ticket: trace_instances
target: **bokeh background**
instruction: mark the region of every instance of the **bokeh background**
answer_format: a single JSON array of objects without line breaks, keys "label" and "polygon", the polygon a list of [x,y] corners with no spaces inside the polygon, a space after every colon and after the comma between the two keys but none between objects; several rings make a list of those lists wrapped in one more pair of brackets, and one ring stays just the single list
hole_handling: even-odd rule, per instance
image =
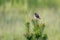
[{"label": "bokeh background", "polygon": [[24,38],[25,28],[25,22],[27,21],[31,21],[31,20],[33,17],[34,12],[36,12],[40,15],[41,19],[42,24],[43,23],[45,23],[46,26],[44,32],[45,33],[48,35],[48,40],[60,40],[60,0],[0,0],[0,40],[26,40],[25,36]]}]

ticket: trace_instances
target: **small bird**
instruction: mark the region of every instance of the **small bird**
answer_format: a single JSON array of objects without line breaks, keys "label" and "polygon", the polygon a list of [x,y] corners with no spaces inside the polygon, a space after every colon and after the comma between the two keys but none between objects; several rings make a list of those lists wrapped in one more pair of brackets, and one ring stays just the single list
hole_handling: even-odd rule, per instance
[{"label": "small bird", "polygon": [[39,15],[36,13],[35,12],[34,16],[36,19],[40,19]]}]

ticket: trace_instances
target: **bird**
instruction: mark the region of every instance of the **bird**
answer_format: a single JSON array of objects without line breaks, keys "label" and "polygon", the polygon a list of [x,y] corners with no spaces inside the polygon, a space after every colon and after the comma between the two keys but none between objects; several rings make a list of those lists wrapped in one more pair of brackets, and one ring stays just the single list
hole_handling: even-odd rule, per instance
[{"label": "bird", "polygon": [[34,13],[34,16],[36,19],[40,19],[39,15],[36,13]]}]

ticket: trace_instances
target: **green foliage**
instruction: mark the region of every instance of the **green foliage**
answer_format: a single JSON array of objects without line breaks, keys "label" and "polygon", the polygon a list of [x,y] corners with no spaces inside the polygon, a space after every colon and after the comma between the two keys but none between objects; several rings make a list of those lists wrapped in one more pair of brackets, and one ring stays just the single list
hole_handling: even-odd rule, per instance
[{"label": "green foliage", "polygon": [[42,40],[47,40],[47,34],[43,34],[45,35],[42,37]]},{"label": "green foliage", "polygon": [[30,27],[29,29],[30,25],[30,23],[28,22],[24,25],[26,25],[26,29],[27,29],[25,36],[27,39],[28,40],[32,40],[33,35],[29,32]]},{"label": "green foliage", "polygon": [[28,0],[28,7],[31,8],[36,8],[38,6],[38,2],[37,1],[39,0]]},{"label": "green foliage", "polygon": [[[43,34],[43,32],[45,27],[45,24],[42,24],[43,23],[39,24],[38,22],[39,22],[38,20],[35,20],[36,19],[32,20],[32,24],[33,24],[34,28],[33,28],[33,32],[31,34],[29,30],[31,29],[29,27],[30,27],[30,23],[28,22],[26,23],[26,28],[28,29],[26,32],[25,36],[28,40],[33,40],[33,39],[36,39],[36,40],[47,40],[47,34]],[[28,31],[28,32],[27,32]]]},{"label": "green foliage", "polygon": [[0,0],[0,5],[2,5],[7,2],[11,2],[11,3],[13,6],[15,2],[15,4],[20,4],[20,6],[24,5],[23,6],[27,4],[27,8],[29,9],[33,8],[31,9],[41,8],[39,7],[43,8],[47,7],[50,8],[55,7],[53,8],[58,8],[60,5],[59,6],[60,2],[57,2],[60,0]]},{"label": "green foliage", "polygon": [[28,39],[26,40],[32,40],[33,36],[32,34],[28,33],[27,32],[24,36]]},{"label": "green foliage", "polygon": [[28,31],[29,33],[29,28],[30,24],[28,21],[26,24],[26,28]]},{"label": "green foliage", "polygon": [[0,6],[6,4],[4,3],[11,1],[9,0],[0,0]]},{"label": "green foliage", "polygon": [[16,3],[19,3],[19,0],[16,0]]},{"label": "green foliage", "polygon": [[0,5],[4,4],[4,0],[0,0]]},{"label": "green foliage", "polygon": [[12,6],[14,4],[14,0],[12,0],[11,2]]}]

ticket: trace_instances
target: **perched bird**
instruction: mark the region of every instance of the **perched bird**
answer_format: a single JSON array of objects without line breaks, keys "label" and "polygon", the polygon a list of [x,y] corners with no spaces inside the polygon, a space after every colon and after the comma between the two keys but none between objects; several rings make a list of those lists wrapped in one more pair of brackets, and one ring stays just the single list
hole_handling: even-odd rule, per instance
[{"label": "perched bird", "polygon": [[39,19],[41,18],[39,16],[36,12],[34,15],[34,18]]}]

